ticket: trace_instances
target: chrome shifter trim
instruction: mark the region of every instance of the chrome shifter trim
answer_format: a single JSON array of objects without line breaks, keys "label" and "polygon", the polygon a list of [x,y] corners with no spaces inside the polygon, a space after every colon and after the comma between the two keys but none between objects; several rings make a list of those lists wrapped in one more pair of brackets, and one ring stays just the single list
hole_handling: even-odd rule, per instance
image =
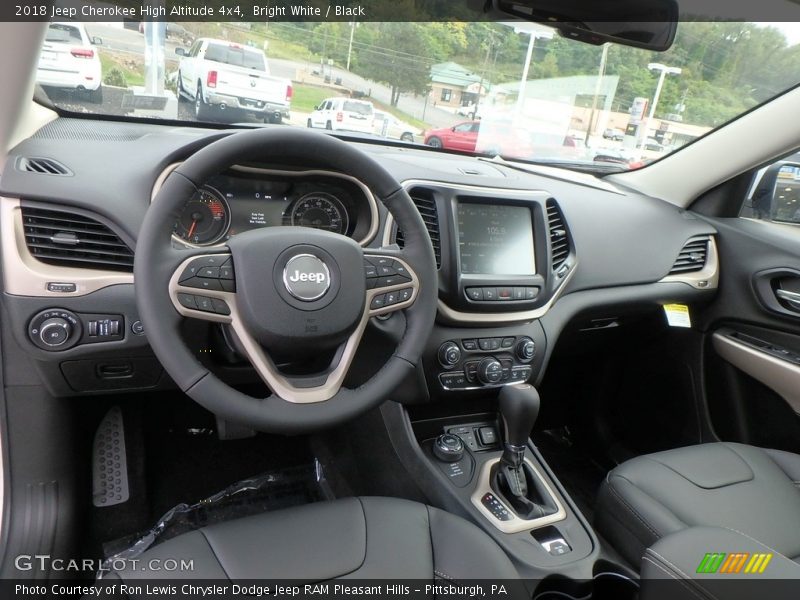
[{"label": "chrome shifter trim", "polygon": [[[488,519],[496,528],[505,533],[516,533],[535,529],[566,519],[566,512],[563,506],[544,477],[531,460],[525,457],[525,462],[540,481],[552,499],[557,509],[556,513],[534,519],[523,519],[516,515],[508,505],[491,486],[491,474],[493,467],[499,463],[499,457],[487,461],[482,465],[475,490],[471,496],[472,503],[484,517]],[[507,521],[501,521],[497,518],[482,504],[481,499],[487,493],[491,493],[509,512],[514,517]]]}]

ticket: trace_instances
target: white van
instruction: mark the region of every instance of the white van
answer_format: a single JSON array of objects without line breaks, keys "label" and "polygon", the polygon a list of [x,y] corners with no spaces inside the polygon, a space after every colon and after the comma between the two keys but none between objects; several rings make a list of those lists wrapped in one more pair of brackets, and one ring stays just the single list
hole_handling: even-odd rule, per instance
[{"label": "white van", "polygon": [[307,122],[308,128],[323,128],[331,130],[341,130],[365,133],[373,133],[375,112],[373,104],[368,101],[339,97],[324,100],[310,115]]}]

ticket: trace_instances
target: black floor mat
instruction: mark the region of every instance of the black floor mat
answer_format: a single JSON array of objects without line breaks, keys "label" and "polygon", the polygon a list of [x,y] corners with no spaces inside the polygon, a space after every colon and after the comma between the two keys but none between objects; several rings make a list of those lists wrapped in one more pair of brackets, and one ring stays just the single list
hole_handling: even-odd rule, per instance
[{"label": "black floor mat", "polygon": [[[178,505],[197,507],[185,513],[158,539],[164,539],[188,529],[243,516],[318,501],[329,497],[329,487],[323,488],[318,480],[319,465],[311,451],[308,437],[259,434],[243,439],[221,441],[218,437],[214,417],[188,400],[164,394],[124,403],[126,443],[129,462],[130,501],[115,506],[94,508],[91,512],[91,534],[85,545],[92,555],[115,553],[130,544],[157,524],[166,513]],[[239,482],[257,478],[262,484],[210,503],[206,501]]]},{"label": "black floor mat", "polygon": [[548,464],[586,518],[591,522],[593,518],[597,494],[599,487],[607,473],[614,465],[605,465],[596,460],[589,451],[581,448],[570,441],[563,431],[564,430],[548,430],[534,433],[533,440]]},{"label": "black floor mat", "polygon": [[171,508],[154,523],[152,529],[105,543],[103,547],[104,557],[125,556],[129,558],[137,556],[153,545],[195,529],[239,518],[289,507],[333,498],[319,463],[315,461],[306,465],[274,470],[238,482],[193,504],[181,503]]}]

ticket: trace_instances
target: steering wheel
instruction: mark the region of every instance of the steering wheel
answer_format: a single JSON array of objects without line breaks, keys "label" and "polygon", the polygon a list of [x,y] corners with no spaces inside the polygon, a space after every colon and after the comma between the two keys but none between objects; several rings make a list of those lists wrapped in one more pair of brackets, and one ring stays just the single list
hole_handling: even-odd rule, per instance
[{"label": "steering wheel", "polygon": [[[415,368],[435,318],[437,289],[435,260],[428,232],[408,193],[382,166],[353,146],[325,134],[290,128],[269,128],[231,134],[204,147],[171,172],[148,209],[137,239],[134,267],[137,306],[152,349],[169,375],[188,396],[220,417],[262,431],[286,433],[305,432],[341,423],[385,401],[393,389]],[[251,230],[232,237],[224,247],[180,249],[173,247],[171,233],[181,210],[207,180],[231,167],[250,163],[269,163],[311,165],[349,175],[364,183],[391,213],[404,235],[404,249],[365,249],[346,236],[309,228],[277,226]],[[183,317],[227,324],[238,339],[240,348],[272,393],[264,398],[255,398],[228,386],[200,363],[178,333]],[[406,312],[406,329],[393,354],[370,379],[353,389],[342,386],[370,317],[401,310]],[[276,353],[311,358],[325,350],[333,356],[331,364],[319,374],[297,376],[281,373],[271,355]]]}]

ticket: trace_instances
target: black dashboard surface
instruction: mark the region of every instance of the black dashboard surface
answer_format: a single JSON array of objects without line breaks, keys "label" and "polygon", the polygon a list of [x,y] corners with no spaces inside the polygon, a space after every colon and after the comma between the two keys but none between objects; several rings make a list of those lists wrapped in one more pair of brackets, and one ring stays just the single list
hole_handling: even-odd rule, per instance
[{"label": "black dashboard surface", "polygon": [[[565,292],[657,282],[668,273],[683,245],[692,236],[715,233],[709,224],[666,202],[613,187],[590,176],[557,169],[542,169],[540,173],[528,173],[499,164],[465,156],[441,154],[422,148],[385,146],[356,141],[360,149],[382,164],[400,182],[434,182],[446,185],[490,188],[493,195],[502,196],[503,190],[543,191],[558,200],[572,233],[579,265]],[[232,132],[189,127],[58,118],[12,150],[0,181],[0,194],[9,197],[53,203],[91,211],[113,222],[122,237],[135,242],[157,178],[165,168],[188,157],[196,150]],[[16,168],[19,157],[45,157],[59,161],[72,173],[66,177],[25,172]],[[325,169],[326,164],[302,165],[303,168]],[[272,167],[293,167],[298,165],[265,165]]]}]

